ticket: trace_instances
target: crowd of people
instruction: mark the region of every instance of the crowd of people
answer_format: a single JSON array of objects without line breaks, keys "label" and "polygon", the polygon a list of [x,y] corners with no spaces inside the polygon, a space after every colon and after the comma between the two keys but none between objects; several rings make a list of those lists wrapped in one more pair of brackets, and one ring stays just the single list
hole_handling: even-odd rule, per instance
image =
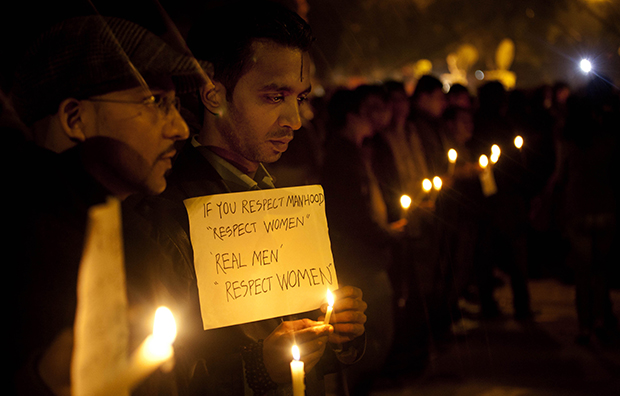
[{"label": "crowd of people", "polygon": [[[512,313],[517,321],[534,321],[527,280],[548,276],[575,285],[579,328],[575,330],[576,342],[588,344],[594,335],[606,343],[617,337],[617,322],[612,312],[609,293],[619,280],[616,218],[618,182],[612,171],[620,113],[618,90],[602,76],[594,76],[585,87],[571,87],[563,81],[530,89],[508,89],[499,81],[482,82],[475,91],[456,83],[446,92],[441,81],[431,74],[420,77],[410,95],[404,82],[390,81],[337,89],[313,102],[313,112],[279,162],[270,165],[270,170],[286,184],[320,183],[325,190],[332,247],[339,272],[363,288],[369,306],[368,339],[377,343],[375,368],[395,375],[425,366],[434,347],[476,327],[478,321],[503,316],[494,295],[497,286],[508,281],[513,295]],[[441,190],[423,191],[422,180],[441,177]],[[414,200],[407,210],[401,206],[400,197],[405,194]],[[482,154],[491,159],[485,168],[478,161]],[[452,165],[447,153],[452,149],[458,154]],[[499,157],[492,159],[493,145],[499,146]],[[381,336],[373,339],[374,328],[381,328]]]},{"label": "crowd of people", "polygon": [[[578,343],[588,343],[592,336],[609,342],[617,330],[608,293],[617,277],[617,179],[612,171],[620,112],[618,91],[605,78],[594,78],[582,91],[561,83],[532,91],[506,90],[500,82],[485,82],[474,92],[455,84],[446,93],[440,80],[428,74],[418,79],[412,92],[400,80],[330,90],[323,96],[312,95],[311,28],[299,15],[277,4],[253,2],[251,6],[213,8],[189,30],[185,54],[141,26],[119,18],[93,15],[65,19],[38,38],[16,69],[10,93],[2,95],[2,129],[10,146],[7,202],[10,250],[17,250],[11,352],[16,395],[71,395],[71,362],[78,277],[90,208],[114,198],[122,202],[123,235],[131,340],[144,340],[146,318],[160,305],[169,306],[184,322],[176,341],[174,370],[153,375],[133,390],[134,395],[278,395],[291,393],[290,350],[295,341],[305,364],[306,395],[324,395],[329,385],[343,394],[368,394],[377,375],[387,371],[396,375],[424,366],[434,346],[467,329],[467,319],[492,319],[502,315],[494,296],[499,270],[508,277],[513,294],[515,320],[533,319],[527,282],[533,276],[558,276],[577,285]],[[327,303],[309,313],[203,331],[188,216],[182,201],[188,198],[306,184],[322,184],[332,250],[339,281],[331,323],[323,323]],[[487,166],[479,164],[481,154],[491,157]],[[448,158],[450,148],[456,151],[456,160]],[[464,307],[479,306],[479,313]]]}]

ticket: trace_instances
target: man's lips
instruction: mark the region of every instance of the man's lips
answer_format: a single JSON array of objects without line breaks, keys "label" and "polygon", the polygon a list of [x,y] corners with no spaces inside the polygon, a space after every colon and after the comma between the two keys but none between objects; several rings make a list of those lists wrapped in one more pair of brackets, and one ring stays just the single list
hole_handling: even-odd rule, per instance
[{"label": "man's lips", "polygon": [[165,160],[171,159],[175,156],[177,151],[176,150],[173,146],[165,151],[160,155],[160,159]]},{"label": "man's lips", "polygon": [[281,151],[285,151],[287,149],[289,142],[293,139],[293,135],[291,134],[287,134],[287,135],[275,137],[269,140],[274,146],[277,150]]},{"label": "man's lips", "polygon": [[277,151],[285,151],[288,147],[288,143],[293,139],[291,138],[284,138],[286,139],[269,140]]}]

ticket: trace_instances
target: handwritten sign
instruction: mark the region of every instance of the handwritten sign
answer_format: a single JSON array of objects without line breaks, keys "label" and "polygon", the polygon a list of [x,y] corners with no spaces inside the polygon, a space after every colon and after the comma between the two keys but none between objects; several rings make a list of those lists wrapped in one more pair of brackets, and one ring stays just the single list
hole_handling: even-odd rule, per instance
[{"label": "handwritten sign", "polygon": [[324,302],[326,289],[337,289],[337,280],[328,233],[323,189],[320,185],[212,195],[184,200],[189,217],[191,239],[194,251],[194,257],[203,325],[205,330],[293,314],[316,309]]}]

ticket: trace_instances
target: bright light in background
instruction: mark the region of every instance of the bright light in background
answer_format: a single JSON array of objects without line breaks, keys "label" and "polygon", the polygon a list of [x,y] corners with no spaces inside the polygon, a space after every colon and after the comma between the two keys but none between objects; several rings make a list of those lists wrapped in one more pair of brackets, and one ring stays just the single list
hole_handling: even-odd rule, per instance
[{"label": "bright light in background", "polygon": [[424,191],[428,193],[432,188],[433,186],[433,184],[430,179],[426,178],[422,181],[422,187]]},{"label": "bright light in background", "polygon": [[587,59],[583,59],[582,61],[581,59],[580,66],[581,70],[585,73],[589,73],[592,69],[592,65],[590,61]]},{"label": "bright light in background", "polygon": [[523,145],[523,139],[520,135],[516,136],[514,140],[514,144],[516,148],[521,149]]},{"label": "bright light in background", "polygon": [[410,206],[412,202],[411,198],[407,195],[402,195],[400,199],[401,207],[404,209],[408,209]]},{"label": "bright light in background", "polygon": [[475,73],[475,78],[479,80],[483,80],[484,78],[484,72],[480,70],[477,70]]},{"label": "bright light in background", "polygon": [[486,168],[488,166],[489,162],[489,160],[487,156],[483,154],[483,155],[480,156],[479,160],[479,164],[482,168]]}]

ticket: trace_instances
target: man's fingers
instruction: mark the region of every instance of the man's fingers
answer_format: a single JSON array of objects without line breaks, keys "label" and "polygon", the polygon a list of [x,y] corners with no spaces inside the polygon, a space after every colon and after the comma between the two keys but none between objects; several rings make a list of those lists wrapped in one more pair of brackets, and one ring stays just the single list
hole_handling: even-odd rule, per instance
[{"label": "man's fingers", "polygon": [[337,302],[340,299],[350,298],[357,299],[362,299],[363,295],[362,291],[359,288],[351,286],[344,286],[334,291],[334,296]]},{"label": "man's fingers", "polygon": [[334,304],[334,312],[338,313],[344,311],[351,310],[363,312],[367,309],[367,304],[365,301],[356,299],[346,298],[341,300],[337,300]]},{"label": "man's fingers", "polygon": [[343,311],[345,312],[340,312],[332,316],[333,320],[330,320],[332,325],[336,324],[345,323],[361,324],[365,324],[367,320],[367,316],[363,312],[357,311]]}]

